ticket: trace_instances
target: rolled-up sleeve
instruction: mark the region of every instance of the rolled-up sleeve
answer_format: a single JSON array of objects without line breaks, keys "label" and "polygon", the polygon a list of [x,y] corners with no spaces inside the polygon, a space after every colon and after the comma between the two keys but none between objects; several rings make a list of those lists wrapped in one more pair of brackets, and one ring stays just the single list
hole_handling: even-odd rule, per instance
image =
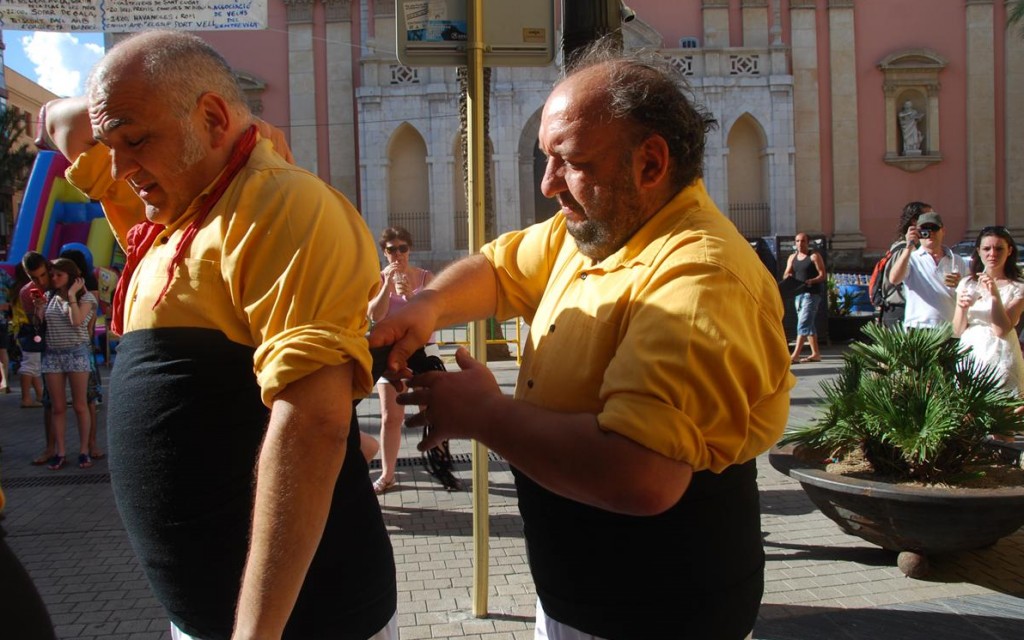
[{"label": "rolled-up sleeve", "polygon": [[127,234],[131,227],[145,220],[145,204],[131,188],[126,181],[114,179],[111,172],[111,161],[108,147],[102,144],[96,144],[86,152],[80,155],[64,174],[67,180],[91,199],[101,201],[105,215],[120,245],[125,248]]},{"label": "rolled-up sleeve", "polygon": [[[613,431],[673,459],[686,461],[697,470],[709,469],[717,473],[729,465],[745,462],[770,447],[779,438],[788,418],[791,377],[788,373],[786,344],[776,317],[733,275],[713,264],[697,263],[681,264],[657,274],[660,282],[651,282],[640,301],[631,305],[627,328],[604,374],[600,394],[604,405],[597,419],[604,430]],[[739,313],[754,314],[754,318],[738,320]]]},{"label": "rolled-up sleeve", "polygon": [[255,346],[254,367],[264,403],[270,406],[275,396],[289,384],[324,366],[354,363],[353,397],[365,396],[372,388],[371,363],[367,341],[366,305],[379,286],[378,261],[372,237],[358,213],[345,198],[305,171],[277,172],[260,184],[260,188],[247,188],[238,205],[239,210],[259,209],[270,213],[248,220],[234,220],[229,226],[225,239],[222,267],[237,314],[248,328]]}]

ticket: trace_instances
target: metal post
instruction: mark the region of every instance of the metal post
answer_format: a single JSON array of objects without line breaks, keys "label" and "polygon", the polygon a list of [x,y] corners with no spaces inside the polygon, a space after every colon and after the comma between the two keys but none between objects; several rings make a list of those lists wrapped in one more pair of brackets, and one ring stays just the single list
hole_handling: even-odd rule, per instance
[{"label": "metal post", "polygon": [[[484,126],[484,86],[483,0],[471,0],[468,5],[467,81],[467,103],[469,222],[469,255],[478,254],[484,242],[484,222],[485,192],[484,171],[485,137]],[[474,556],[473,575],[473,613],[477,618],[486,617],[488,610],[487,602],[489,578],[489,512],[488,451],[484,445],[474,440],[472,444],[472,486]],[[486,363],[486,330],[483,320],[469,324],[470,351],[476,360]]]}]

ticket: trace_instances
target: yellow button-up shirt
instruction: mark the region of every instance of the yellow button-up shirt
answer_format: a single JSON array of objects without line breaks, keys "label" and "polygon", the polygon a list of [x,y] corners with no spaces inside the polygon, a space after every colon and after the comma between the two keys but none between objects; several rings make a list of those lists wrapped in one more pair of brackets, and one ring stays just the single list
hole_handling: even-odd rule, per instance
[{"label": "yellow button-up shirt", "polygon": [[789,392],[795,381],[789,370],[788,344],[782,326],[783,308],[775,281],[734,226],[711,201],[701,180],[680,192],[613,255],[596,263],[579,252],[560,215],[522,231],[505,234],[484,248],[483,254],[494,266],[499,290],[498,317],[523,316],[532,326],[516,390],[516,398],[554,411],[595,413],[601,429],[616,432],[670,458],[715,472],[752,459],[778,441],[789,415]]}]

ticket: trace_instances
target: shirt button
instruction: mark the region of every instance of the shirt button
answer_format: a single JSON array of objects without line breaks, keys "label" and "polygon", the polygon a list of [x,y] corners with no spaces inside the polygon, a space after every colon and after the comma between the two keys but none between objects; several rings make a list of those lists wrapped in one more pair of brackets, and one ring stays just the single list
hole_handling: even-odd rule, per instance
[{"label": "shirt button", "polygon": [[534,386],[534,382],[532,379],[528,379],[526,385],[527,383],[527,387],[532,389]]},{"label": "shirt button", "polygon": [[551,324],[549,329],[549,333],[551,333],[555,332],[556,326],[555,324]]},{"label": "shirt button", "polygon": [[581,279],[584,280],[587,278],[588,274],[586,273],[582,273],[580,276]]},{"label": "shirt button", "polygon": [[167,244],[169,239],[167,236],[163,236],[165,237],[161,237],[160,242],[162,244]]}]

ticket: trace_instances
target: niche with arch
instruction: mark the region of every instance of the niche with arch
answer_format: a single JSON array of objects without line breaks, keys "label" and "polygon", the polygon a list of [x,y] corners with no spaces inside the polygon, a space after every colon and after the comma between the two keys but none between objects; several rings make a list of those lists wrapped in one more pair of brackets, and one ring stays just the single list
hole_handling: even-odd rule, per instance
[{"label": "niche with arch", "polygon": [[883,90],[885,105],[885,125],[886,143],[885,162],[909,172],[919,171],[942,160],[939,131],[940,91],[939,75],[947,64],[946,60],[933,51],[922,49],[912,49],[890,54],[877,65],[884,75]]}]

